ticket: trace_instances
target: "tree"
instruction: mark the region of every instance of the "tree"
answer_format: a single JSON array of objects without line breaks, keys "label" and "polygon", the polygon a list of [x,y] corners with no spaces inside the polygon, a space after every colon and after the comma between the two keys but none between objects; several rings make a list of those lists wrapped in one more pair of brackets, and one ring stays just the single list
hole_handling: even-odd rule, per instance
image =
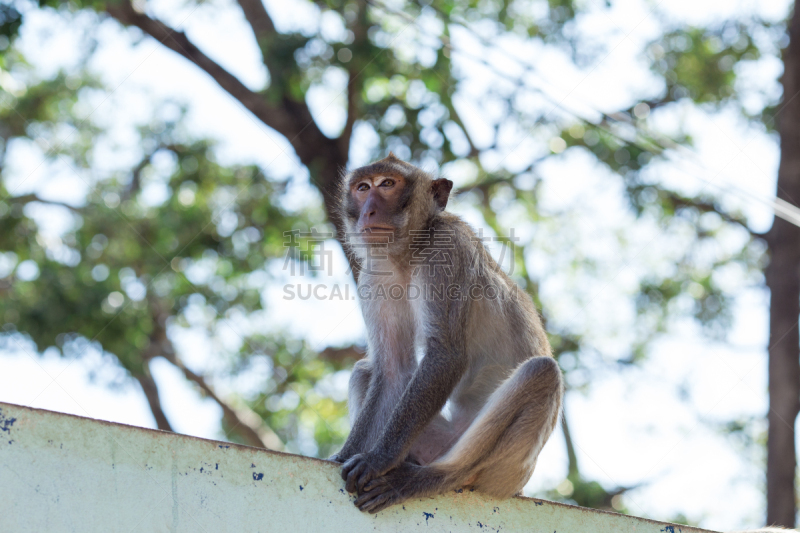
[{"label": "tree", "polygon": [[[172,120],[155,120],[139,129],[141,157],[132,167],[101,179],[95,178],[91,162],[107,133],[75,115],[76,104],[90,92],[102,90],[94,80],[86,77],[78,94],[68,87],[80,82],[64,75],[34,84],[7,101],[2,113],[4,147],[28,138],[51,148],[43,165],[61,165],[68,173],[83,174],[90,191],[84,205],[72,205],[31,193],[13,196],[0,184],[0,246],[3,268],[0,283],[0,314],[6,324],[5,347],[33,352],[38,348],[56,347],[67,357],[80,357],[93,350],[113,358],[140,384],[159,429],[172,430],[150,370],[152,359],[162,357],[178,368],[202,395],[220,406],[227,438],[254,446],[280,449],[297,438],[298,419],[311,416],[318,453],[328,453],[344,437],[344,403],[315,395],[312,386],[357,356],[351,349],[317,355],[300,341],[280,335],[258,333],[240,317],[255,317],[263,307],[261,292],[263,269],[284,256],[287,231],[323,220],[305,211],[288,212],[279,205],[286,183],[265,180],[260,169],[252,166],[228,168],[214,162],[213,145],[193,138],[184,130],[180,113]],[[266,364],[271,374],[249,398],[218,393],[209,377],[197,372],[184,362],[166,331],[188,325],[205,329],[212,340],[223,330],[232,331],[243,340],[231,350],[226,373],[235,376]],[[64,213],[70,222],[62,236],[44,236],[37,221],[37,207]],[[35,78],[14,49],[3,57],[6,69]],[[304,404],[286,408],[279,402],[287,392],[303,394]],[[147,201],[145,188],[155,185],[165,185],[162,200]],[[69,142],[58,142],[57,130],[70,127]],[[299,262],[308,254],[295,245]],[[15,331],[23,332],[34,345],[30,344]]]},{"label": "tree", "polygon": [[[770,399],[767,473],[767,523],[794,527],[796,512],[796,491],[795,482],[796,462],[795,423],[800,407],[800,338],[797,327],[800,309],[800,232],[796,226],[777,218],[766,238],[771,254],[770,263],[765,272],[767,285],[771,291],[770,314],[769,364],[769,395]],[[795,8],[789,26],[789,46],[784,50],[783,96],[778,118],[780,136],[781,158],[778,174],[777,197],[796,205],[800,199],[800,170],[798,166],[797,148],[800,144],[800,132],[798,128],[800,109],[795,97],[800,90],[800,11]]]},{"label": "tree", "polygon": [[[246,278],[265,268],[259,257],[278,257],[283,231],[329,219],[339,230],[334,195],[339,172],[351,159],[355,132],[372,141],[366,150],[373,158],[390,151],[424,166],[444,166],[462,175],[457,205],[479,214],[494,239],[509,235],[509,228],[529,228],[516,242],[504,239],[514,256],[505,264],[544,311],[552,341],[572,392],[590,388],[588,376],[599,367],[635,365],[645,359],[650,343],[681,317],[692,316],[713,336],[724,336],[736,287],[725,287],[718,275],[727,266],[739,269],[742,283],[760,281],[766,239],[773,258],[765,280],[774,293],[771,350],[769,520],[786,526],[794,515],[793,484],[785,465],[794,465],[794,434],[776,426],[796,417],[797,379],[776,362],[797,363],[797,339],[784,333],[797,324],[797,298],[785,284],[797,263],[794,230],[779,221],[766,237],[751,230],[745,217],[717,194],[688,192],[672,187],[658,175],[682,145],[691,145],[691,133],[678,128],[666,135],[655,130],[655,117],[679,115],[685,105],[707,114],[733,110],[752,122],[772,123],[771,99],[757,110],[743,103],[746,90],[739,86],[741,68],[772,49],[784,30],[781,25],[745,17],[694,27],[665,21],[644,55],[656,82],[614,109],[576,113],[548,91],[539,71],[525,56],[542,47],[557,51],[578,69],[598,61],[602,47],[580,33],[581,20],[605,9],[561,0],[548,2],[445,0],[432,3],[334,0],[314,3],[318,20],[326,20],[326,29],[281,29],[259,0],[238,0],[237,8],[246,19],[270,77],[262,90],[251,90],[185,35],[156,16],[144,2],[65,2],[47,0],[42,9],[89,11],[149,36],[202,70],[261,122],[287,138],[319,194],[325,212],[288,213],[280,205],[281,184],[261,179],[256,168],[226,168],[215,163],[207,145],[181,132],[178,121],[156,134],[142,132],[142,145],[152,146],[129,172],[101,182],[84,207],[69,207],[81,221],[69,246],[82,252],[74,274],[66,259],[51,259],[21,205],[42,200],[32,196],[10,198],[5,235],[16,235],[0,248],[14,252],[14,271],[3,290],[26,303],[5,319],[44,347],[96,338],[142,385],[160,428],[169,428],[146,366],[156,356],[164,356],[222,406],[226,424],[244,443],[265,444],[272,430],[286,442],[298,430],[288,410],[270,401],[291,389],[311,405],[320,456],[334,446],[345,430],[342,424],[324,422],[341,416],[342,406],[317,395],[305,395],[321,377],[343,366],[338,351],[310,364],[307,349],[288,339],[263,338],[248,331],[231,368],[238,369],[266,351],[270,361],[270,390],[231,405],[179,359],[167,334],[168,325],[185,321],[191,309],[215,309],[211,329],[229,327],[226,313],[256,314],[262,305]],[[546,286],[570,276],[606,283],[612,261],[586,248],[586,232],[574,223],[575,207],[553,209],[542,205],[549,165],[570,155],[591,161],[592,170],[622,190],[631,217],[658,235],[678,235],[672,249],[653,257],[648,267],[637,272],[628,295],[637,320],[624,336],[624,349],[597,347],[597,327],[589,320],[570,320]],[[563,424],[569,459],[569,489],[553,495],[584,505],[622,509],[619,497],[628,487],[605,488],[581,475],[567,424]],[[336,132],[327,136],[307,100],[310,90],[341,79],[343,120]],[[138,177],[147,171],[164,173],[168,199],[156,207],[142,206]],[[228,210],[214,204],[217,190],[246,191],[254,182],[265,188],[258,194],[234,194]],[[122,310],[119,321],[100,331],[97,306]],[[592,296],[576,289],[558,298],[579,309],[591,303]],[[720,236],[734,235],[737,244],[709,256]],[[125,241],[110,238],[106,230],[128,225],[134,230]],[[610,245],[624,251],[628,235],[624,222]],[[24,281],[27,259],[37,264],[39,280]],[[216,273],[193,280],[189,273],[196,266]],[[85,142],[70,158],[81,163],[89,147]],[[92,295],[82,314],[72,314],[84,295]],[[74,127],[89,136],[97,134],[84,123]],[[21,125],[7,138],[31,134]],[[57,78],[48,84],[58,89],[65,82]],[[536,266],[543,253],[550,267]],[[791,171],[782,169],[781,180],[790,179]]]},{"label": "tree", "polygon": [[[30,194],[9,198],[2,226],[4,257],[17,265],[14,278],[7,278],[0,288],[3,294],[0,313],[40,347],[58,346],[66,356],[76,357],[91,349],[110,353],[140,383],[160,430],[173,429],[160,405],[159,392],[148,368],[154,357],[163,357],[178,368],[205,395],[219,404],[230,439],[255,446],[281,449],[297,427],[284,419],[290,414],[280,407],[269,413],[258,413],[240,399],[221,397],[206,377],[193,371],[181,358],[167,334],[168,327],[188,324],[207,329],[211,338],[218,329],[229,329],[242,337],[240,356],[232,361],[230,372],[240,374],[261,360],[271,367],[270,390],[260,389],[256,406],[297,386],[308,393],[308,385],[341,368],[343,360],[310,359],[308,348],[289,339],[252,332],[240,316],[257,314],[262,307],[261,294],[253,273],[284,254],[284,232],[315,217],[288,213],[278,206],[283,185],[258,178],[261,171],[254,167],[226,168],[213,162],[209,144],[180,144],[174,124],[166,124],[161,133],[143,132],[142,144],[152,148],[130,173],[97,183],[83,207],[60,204],[71,212],[74,226],[56,246],[44,242],[26,208],[35,204],[51,206],[58,203]],[[153,207],[143,200],[142,185],[164,178],[169,200]],[[306,405],[334,420],[342,415],[343,403],[305,397]],[[13,336],[5,342],[24,348],[20,339]],[[330,444],[330,436],[319,435],[320,445]],[[321,420],[319,431],[328,432],[331,426]],[[279,438],[270,426],[283,428]]]}]

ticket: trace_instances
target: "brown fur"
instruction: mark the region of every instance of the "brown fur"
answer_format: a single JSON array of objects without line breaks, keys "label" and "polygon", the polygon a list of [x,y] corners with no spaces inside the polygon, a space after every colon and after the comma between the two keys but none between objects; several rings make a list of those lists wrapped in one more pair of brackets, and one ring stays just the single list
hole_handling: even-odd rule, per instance
[{"label": "brown fur", "polygon": [[[444,211],[452,183],[429,175],[393,156],[344,175],[341,188],[341,213],[352,238],[347,240],[361,262],[380,249],[375,265],[362,270],[358,285],[364,318],[368,332],[368,355],[354,367],[350,385],[350,415],[353,428],[342,450],[331,459],[344,463],[342,473],[349,491],[358,493],[357,507],[373,513],[409,498],[435,494],[469,485],[498,497],[509,497],[519,492],[532,474],[538,454],[554,428],[560,412],[563,386],[560,370],[552,358],[549,343],[531,299],[499,268],[469,226],[457,217]],[[367,209],[393,225],[391,243],[365,245],[360,240],[366,205],[380,205],[387,213],[376,213],[372,206]],[[386,176],[403,181],[393,193],[393,204],[363,199],[369,194],[384,194],[377,188]],[[406,287],[406,296],[397,299],[376,297],[394,286]],[[446,287],[460,288],[462,292],[448,298]],[[441,410],[449,399],[451,416],[446,419]],[[416,232],[444,237],[424,240]],[[444,287],[442,296],[426,289]],[[411,297],[414,286],[420,290],[420,297]]]}]

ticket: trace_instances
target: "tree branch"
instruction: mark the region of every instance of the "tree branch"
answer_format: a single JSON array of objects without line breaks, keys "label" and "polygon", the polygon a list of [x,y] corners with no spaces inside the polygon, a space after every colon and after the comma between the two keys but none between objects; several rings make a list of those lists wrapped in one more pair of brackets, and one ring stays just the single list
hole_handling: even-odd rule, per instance
[{"label": "tree branch", "polygon": [[577,457],[573,441],[572,440],[567,421],[566,410],[562,408],[562,418],[561,422],[568,458],[568,479],[573,480],[580,479],[580,475]]},{"label": "tree branch", "polygon": [[276,33],[276,29],[272,20],[265,8],[262,0],[237,0],[253,32],[255,38],[259,46],[262,50],[262,57],[266,65],[266,55],[263,53],[265,44],[269,37]]},{"label": "tree branch", "polygon": [[152,377],[149,370],[149,360],[143,374],[134,376],[139,383],[148,402],[151,411],[155,419],[158,429],[168,431],[174,431],[171,426],[161,406],[159,394],[156,382]]},{"label": "tree branch", "polygon": [[141,190],[141,173],[151,162],[153,153],[158,150],[158,148],[144,157],[131,171],[131,181],[127,189],[124,191],[122,199],[125,200],[131,198]]},{"label": "tree branch", "polygon": [[[134,10],[130,2],[126,0],[116,3],[109,3],[106,8],[108,13],[123,25],[137,27],[167,47],[193,63],[209,75],[223,88],[266,125],[286,136],[305,165],[311,164],[317,157],[320,147],[332,144],[332,140],[326,137],[317,127],[305,102],[296,102],[284,96],[280,106],[271,105],[260,95],[250,90],[237,78],[205,54],[181,32],[177,31],[160,21]],[[248,4],[248,10],[257,10],[256,4]],[[257,22],[264,23],[263,17],[257,18]],[[243,0],[248,3],[257,0]]]},{"label": "tree branch", "polygon": [[718,207],[714,202],[685,196],[678,193],[661,187],[656,185],[647,185],[651,186],[672,203],[677,208],[684,207],[688,207],[696,209],[702,213],[712,212],[717,214],[723,221],[738,225],[747,231],[752,237],[766,239],[767,235],[752,231],[748,226],[744,218],[726,212]]},{"label": "tree branch", "polygon": [[468,143],[469,147],[469,152],[466,157],[471,158],[476,158],[480,155],[480,151],[475,145],[472,138],[458,112],[455,108],[455,104],[450,99],[450,105],[448,106],[450,113],[450,117],[453,122],[461,128]]},{"label": "tree branch", "polygon": [[233,407],[221,399],[207,382],[204,377],[195,373],[185,366],[182,361],[173,353],[163,355],[167,360],[181,370],[189,381],[193,382],[203,391],[204,395],[214,400],[223,409],[223,419],[231,430],[239,434],[247,445],[281,451],[284,447],[283,442],[263,421],[259,415],[243,405]]},{"label": "tree branch", "polygon": [[[337,187],[341,174],[347,163],[348,151],[341,148],[350,143],[348,138],[346,143],[338,139],[331,139],[324,135],[315,122],[305,101],[298,101],[284,94],[277,105],[268,102],[260,95],[250,90],[234,76],[207,56],[190,41],[183,32],[176,31],[162,22],[134,10],[129,0],[119,0],[119,2],[105,4],[108,14],[125,26],[135,26],[167,47],[190,61],[209,75],[226,91],[262,122],[287,138],[301,162],[309,170],[312,182],[321,193],[329,218],[336,227],[339,239],[343,241],[345,234],[345,227],[341,218],[336,215],[339,201]],[[259,15],[257,4],[248,4],[247,8],[258,24],[266,24],[264,17],[265,11]],[[345,252],[356,280],[359,267],[354,255],[345,245]],[[246,2],[254,2],[257,0],[242,0]]]},{"label": "tree branch", "polygon": [[486,178],[466,187],[460,188],[452,192],[450,196],[462,195],[471,191],[477,189],[483,192],[485,201],[490,200],[487,192],[490,187],[499,183],[512,183],[515,178],[521,174],[533,172],[536,166],[548,159],[550,156],[549,154],[538,158],[530,163],[526,168],[518,172],[498,177]]},{"label": "tree branch", "polygon": [[151,311],[155,328],[150,337],[150,345],[142,355],[146,362],[157,356],[161,356],[182,371],[186,378],[197,385],[201,390],[203,395],[209,397],[219,405],[223,412],[223,419],[230,429],[242,437],[246,444],[251,446],[279,450],[283,450],[283,444],[279,437],[264,423],[260,416],[245,406],[233,406],[219,397],[203,376],[197,374],[190,369],[177,357],[163,325],[166,321],[166,314],[151,302]]},{"label": "tree branch", "polygon": [[[348,155],[354,123],[359,119],[359,110],[360,94],[363,87],[363,79],[360,74],[367,65],[360,62],[360,56],[354,54],[348,69],[347,102],[347,116],[344,128],[338,140],[341,153]],[[366,4],[360,4],[359,9],[359,14],[349,26],[353,34],[352,50],[366,49],[368,45],[368,30],[370,26],[367,13]]]},{"label": "tree branch", "polygon": [[358,117],[358,106],[361,84],[357,82],[358,73],[349,68],[348,72],[349,78],[347,88],[347,116],[344,128],[339,138],[339,142],[340,150],[344,153],[349,153],[350,142],[354,125]]},{"label": "tree branch", "polygon": [[66,208],[76,213],[81,213],[81,208],[62,202],[43,199],[34,193],[9,198],[8,200],[13,203],[27,204],[28,203],[35,202],[62,207]]}]

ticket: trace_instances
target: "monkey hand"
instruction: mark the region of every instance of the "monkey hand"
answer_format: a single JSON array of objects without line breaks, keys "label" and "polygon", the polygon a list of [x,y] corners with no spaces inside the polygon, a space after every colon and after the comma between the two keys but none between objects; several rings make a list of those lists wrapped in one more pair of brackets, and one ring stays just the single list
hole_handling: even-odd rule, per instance
[{"label": "monkey hand", "polygon": [[373,454],[368,452],[355,455],[345,462],[342,468],[342,477],[346,482],[346,490],[351,493],[361,492],[364,486],[372,480],[382,475],[388,471],[391,465],[387,465]]},{"label": "monkey hand", "polygon": [[358,453],[358,448],[349,445],[351,442],[346,442],[344,446],[336,453],[330,456],[328,460],[342,464],[346,462]]},{"label": "monkey hand", "polygon": [[344,447],[334,454],[329,457],[328,460],[338,463],[343,464],[359,453],[358,448],[353,447],[347,445],[350,443],[346,443]]}]

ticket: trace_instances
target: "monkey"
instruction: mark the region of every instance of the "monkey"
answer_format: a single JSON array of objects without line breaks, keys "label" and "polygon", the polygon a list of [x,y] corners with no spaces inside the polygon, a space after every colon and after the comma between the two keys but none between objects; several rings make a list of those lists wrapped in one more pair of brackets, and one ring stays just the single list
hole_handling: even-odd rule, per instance
[{"label": "monkey", "polygon": [[349,493],[356,493],[355,506],[362,511],[375,513],[411,498],[430,496],[466,487],[505,499],[519,493],[533,473],[539,453],[555,427],[560,414],[564,387],[561,372],[553,356],[541,319],[531,299],[494,261],[475,232],[459,217],[444,210],[454,183],[446,178],[436,178],[391,154],[386,158],[342,175],[339,190],[339,214],[347,232],[345,243],[360,267],[357,288],[367,333],[367,355],[354,366],[349,382],[348,403],[351,431],[341,450],[329,459],[341,464],[341,474]]},{"label": "monkey", "polygon": [[[385,159],[342,175],[338,191],[339,213],[347,232],[345,243],[359,263],[358,291],[367,332],[368,356],[355,364],[349,383],[348,406],[352,430],[341,450],[330,459],[342,465],[341,473],[348,491],[357,494],[355,506],[372,514],[414,497],[431,496],[467,486],[503,499],[519,493],[533,473],[539,453],[553,431],[561,411],[563,381],[534,303],[497,265],[472,229],[463,220],[445,211],[453,183],[445,178],[438,179],[390,154]],[[769,527],[740,533],[798,533],[793,529]],[[394,297],[392,289],[406,287],[405,292]],[[441,412],[449,400],[449,418]],[[451,293],[441,287],[461,289]]]}]

